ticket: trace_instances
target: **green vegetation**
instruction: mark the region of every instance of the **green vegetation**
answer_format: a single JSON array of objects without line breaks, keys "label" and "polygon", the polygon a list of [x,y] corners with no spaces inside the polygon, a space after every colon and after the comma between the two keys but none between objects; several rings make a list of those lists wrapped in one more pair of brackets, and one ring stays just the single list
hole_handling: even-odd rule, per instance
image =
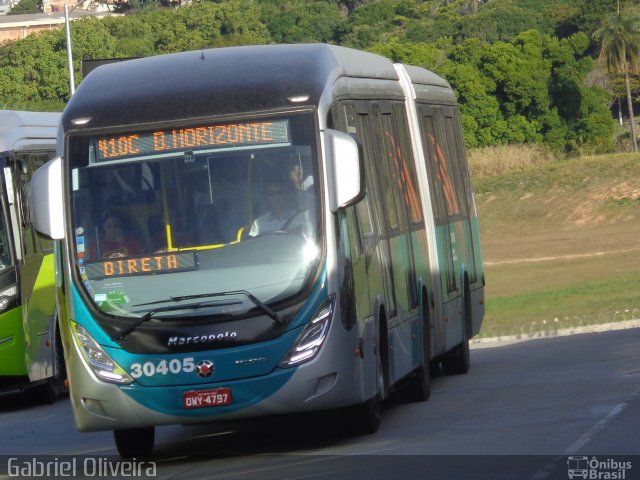
[{"label": "green vegetation", "polygon": [[640,314],[640,189],[640,154],[625,154],[581,157],[568,160],[552,160],[536,151],[532,162],[522,162],[519,169],[511,163],[512,149],[506,158],[493,149],[493,166],[489,169],[487,156],[472,156],[470,161],[475,173],[474,180],[484,253],[487,283],[486,316],[481,336],[512,335],[529,335],[534,332],[638,318]]},{"label": "green vegetation", "polygon": [[[543,144],[562,154],[604,153],[630,144],[616,139],[610,106],[625,95],[624,71],[613,69],[609,75],[595,64],[604,37],[602,19],[616,12],[617,0],[390,0],[207,0],[177,9],[171,0],[141,0],[118,3],[118,11],[128,10],[129,15],[102,19],[86,18],[71,22],[75,81],[82,81],[81,66],[82,59],[140,57],[187,50],[247,44],[326,42],[377,52],[392,59],[426,67],[448,79],[459,97],[467,147],[474,148],[513,144]],[[62,109],[69,95],[66,47],[63,29],[28,37],[0,48],[0,108]],[[615,18],[633,20],[636,0],[620,0],[623,8]],[[631,92],[637,92],[640,85],[630,79]]]},{"label": "green vegetation", "polygon": [[38,0],[20,0],[6,15],[12,15],[33,14],[38,12]]},{"label": "green vegetation", "polygon": [[[607,16],[601,28],[593,34],[598,39],[602,46],[599,57],[606,65],[609,72],[623,75],[627,100],[629,117],[634,118],[629,72],[633,71],[637,72],[640,66],[640,16],[634,12],[624,15],[618,9],[617,13]],[[631,125],[631,134],[634,151],[638,151],[635,121]]]},{"label": "green vegetation", "polygon": [[[496,297],[488,301],[485,323],[481,332],[482,337],[519,335],[525,337],[541,332],[554,332],[560,329],[621,321],[640,318],[640,301],[637,296],[640,289],[640,273],[630,272],[623,275],[618,275],[600,280],[577,282],[554,289],[548,288],[505,297]],[[543,272],[548,273],[550,269],[546,265]],[[562,267],[572,268],[571,264]]]}]

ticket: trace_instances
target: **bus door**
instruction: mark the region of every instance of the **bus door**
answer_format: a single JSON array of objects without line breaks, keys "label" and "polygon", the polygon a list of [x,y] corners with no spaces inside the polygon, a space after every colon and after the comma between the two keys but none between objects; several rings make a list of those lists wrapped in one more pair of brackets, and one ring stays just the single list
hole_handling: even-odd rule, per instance
[{"label": "bus door", "polygon": [[452,116],[445,116],[445,120],[450,143],[455,150],[455,154],[458,160],[456,171],[456,176],[459,183],[461,210],[463,211],[464,223],[464,230],[466,261],[466,272],[468,272],[470,284],[475,284],[477,281],[477,270],[475,246],[473,240],[474,236],[473,234],[475,226],[471,223],[472,213],[475,209],[468,166],[458,111],[452,109]]},{"label": "bus door", "polygon": [[[362,320],[372,316],[372,307],[367,279],[367,267],[370,261],[372,249],[364,244],[374,236],[374,231],[368,198],[366,194],[357,204],[346,209],[341,224],[341,238],[349,243],[348,248],[344,248],[345,252],[351,267],[351,273],[346,273],[351,276],[357,320]],[[338,103],[333,112],[332,120],[338,129],[359,138],[358,134],[355,109],[353,104]],[[342,227],[344,222],[346,226]]]},{"label": "bus door", "polygon": [[396,319],[390,322],[390,379],[397,379],[411,370],[420,357],[422,336],[418,333],[419,323],[415,321],[415,315],[418,304],[417,286],[411,232],[410,233],[407,206],[405,202],[404,187],[401,180],[403,157],[411,158],[411,152],[406,150],[408,142],[401,142],[401,133],[393,114],[391,102],[381,102],[373,106],[374,136],[378,141],[379,154],[378,161],[378,180],[382,194],[381,200],[386,229],[393,284],[393,291],[397,304]]},{"label": "bus door", "polygon": [[3,298],[0,308],[0,376],[23,376],[27,373],[24,361],[24,340],[22,320],[18,307],[19,289],[17,271],[15,266],[14,239],[12,238],[11,219],[5,179],[5,171],[4,166],[8,164],[9,158],[0,156],[0,201],[0,294]]},{"label": "bus door", "polygon": [[30,380],[35,381],[50,377],[55,374],[54,357],[54,320],[55,308],[53,244],[37,236],[32,228],[28,203],[28,189],[30,174],[55,154],[49,153],[21,153],[12,162],[10,167],[5,167],[4,181],[6,186],[14,240],[19,259],[20,297],[25,338],[26,356],[25,360]]},{"label": "bus door", "polygon": [[381,154],[379,158],[379,177],[380,191],[385,193],[382,198],[387,229],[390,255],[394,280],[394,292],[400,308],[404,310],[402,318],[407,318],[407,314],[416,308],[418,304],[412,241],[409,229],[408,213],[406,208],[403,183],[401,179],[401,168],[405,154],[410,157],[411,153],[406,151],[407,141],[401,144],[398,126],[392,113],[392,102],[378,102],[379,110],[374,105],[374,116],[375,120],[374,137],[378,139]]},{"label": "bus door", "polygon": [[[367,202],[366,206],[375,235],[363,238],[365,248],[368,252],[368,264],[367,272],[370,290],[374,297],[379,291],[384,293],[385,309],[388,319],[396,318],[397,314],[397,305],[394,284],[394,277],[391,259],[389,235],[385,219],[386,212],[382,206],[386,196],[391,193],[382,191],[379,181],[379,174],[380,164],[383,159],[383,154],[374,138],[374,124],[376,120],[370,112],[371,106],[369,102],[356,102],[356,108],[359,136],[362,140],[365,160],[365,174]],[[361,211],[365,204],[360,208],[359,213],[366,213]],[[381,285],[377,283],[380,278]]]},{"label": "bus door", "polygon": [[[442,295],[442,304],[446,304],[451,300],[457,297],[459,286],[457,284],[455,266],[457,258],[456,248],[457,234],[451,228],[451,220],[460,214],[460,208],[451,172],[450,157],[446,136],[444,132],[443,115],[441,108],[427,105],[419,105],[419,111],[423,132],[423,139],[426,156],[425,160],[429,179],[433,205],[439,268],[438,274]],[[444,325],[437,325],[436,332],[436,348],[439,352],[444,346]],[[439,312],[447,322],[450,316],[446,310]],[[436,306],[441,303],[436,301]]]}]

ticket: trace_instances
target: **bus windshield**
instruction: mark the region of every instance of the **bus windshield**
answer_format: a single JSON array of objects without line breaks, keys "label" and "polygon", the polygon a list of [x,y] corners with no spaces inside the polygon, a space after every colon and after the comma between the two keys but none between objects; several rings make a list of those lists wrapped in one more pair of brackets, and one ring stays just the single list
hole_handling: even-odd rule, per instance
[{"label": "bus windshield", "polygon": [[159,129],[71,136],[68,141],[72,197],[73,242],[71,246],[76,268],[88,296],[100,310],[114,316],[140,317],[154,310],[154,318],[265,314],[248,295],[239,295],[231,301],[203,302],[203,308],[163,308],[180,305],[180,297],[217,293],[245,291],[266,305],[303,293],[317,272],[322,252],[317,152],[313,115],[306,113],[249,121],[220,123],[203,122]]}]

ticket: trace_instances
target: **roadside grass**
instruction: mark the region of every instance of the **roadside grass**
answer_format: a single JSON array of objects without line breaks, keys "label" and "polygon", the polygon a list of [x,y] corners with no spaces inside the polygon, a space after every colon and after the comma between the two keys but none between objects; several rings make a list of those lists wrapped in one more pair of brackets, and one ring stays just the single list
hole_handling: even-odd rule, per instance
[{"label": "roadside grass", "polygon": [[538,332],[551,333],[560,329],[635,319],[640,318],[640,303],[638,293],[640,289],[640,273],[630,273],[597,282],[580,282],[560,288],[527,292],[503,297],[496,296],[487,301],[486,319],[479,337],[489,337],[511,335],[526,337]]},{"label": "roadside grass", "polygon": [[502,175],[543,164],[554,159],[554,155],[549,150],[539,146],[533,145],[507,145],[505,146],[483,147],[472,150],[468,152],[468,160],[471,176],[475,178],[496,175]]},{"label": "roadside grass", "polygon": [[472,178],[480,222],[486,274],[486,314],[480,336],[530,335],[536,332],[550,332],[564,328],[640,318],[640,154],[619,154],[556,160],[548,157],[529,162],[520,161],[521,167],[498,165],[485,169],[495,174],[477,174]]}]

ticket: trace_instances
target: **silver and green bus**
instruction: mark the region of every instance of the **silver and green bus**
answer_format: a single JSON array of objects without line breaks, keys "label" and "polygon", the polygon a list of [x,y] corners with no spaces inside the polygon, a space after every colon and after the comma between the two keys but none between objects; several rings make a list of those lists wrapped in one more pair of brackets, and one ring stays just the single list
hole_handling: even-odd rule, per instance
[{"label": "silver and green bus", "polygon": [[32,226],[28,205],[29,183],[32,173],[56,155],[57,127],[62,114],[56,113],[0,110],[0,390],[30,389],[32,393],[50,402],[55,400],[63,387],[64,372],[62,351],[56,329],[53,243],[37,235]]},{"label": "silver and green bus", "polygon": [[59,141],[60,157],[36,172],[33,185],[37,230],[58,241],[57,275],[60,321],[76,424],[80,431],[112,430],[121,456],[151,454],[156,426],[340,408],[353,431],[373,433],[379,426],[382,402],[393,394],[412,401],[425,401],[430,395],[430,376],[436,368],[450,375],[469,370],[469,340],[479,331],[484,313],[484,279],[477,221],[455,94],[447,82],[426,69],[397,64],[374,54],[323,44],[230,47],[139,59],[98,67],[83,80],[63,113]]}]

